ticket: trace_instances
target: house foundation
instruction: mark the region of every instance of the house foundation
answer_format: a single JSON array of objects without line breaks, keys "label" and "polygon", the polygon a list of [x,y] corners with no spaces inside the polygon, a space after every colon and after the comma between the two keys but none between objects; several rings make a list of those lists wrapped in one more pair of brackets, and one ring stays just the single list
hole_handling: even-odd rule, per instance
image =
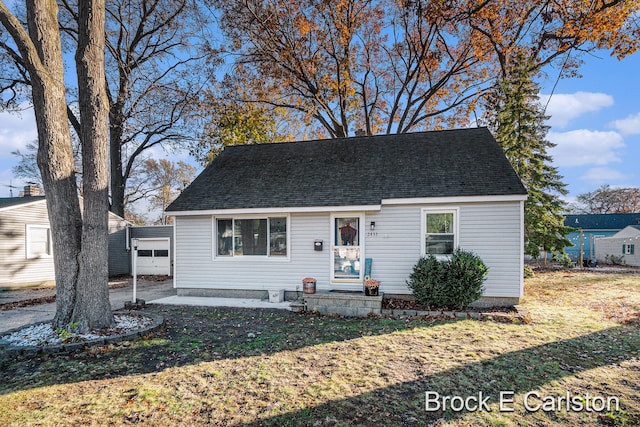
[{"label": "house foundation", "polygon": [[316,312],[320,314],[336,314],[351,317],[363,317],[372,314],[381,314],[383,296],[366,296],[361,292],[346,293],[340,292],[329,292],[331,291],[312,294],[305,294],[303,298],[306,304],[306,310],[310,312]]}]

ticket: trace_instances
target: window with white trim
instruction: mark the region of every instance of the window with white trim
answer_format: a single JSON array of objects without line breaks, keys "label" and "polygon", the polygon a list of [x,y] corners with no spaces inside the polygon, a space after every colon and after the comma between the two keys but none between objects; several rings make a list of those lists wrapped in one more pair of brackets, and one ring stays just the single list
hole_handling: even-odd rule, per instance
[{"label": "window with white trim", "polygon": [[423,210],[423,228],[424,232],[423,241],[423,253],[426,255],[451,255],[457,245],[457,210]]},{"label": "window with white trim", "polygon": [[26,225],[26,243],[25,247],[27,259],[32,259],[52,256],[52,245],[50,228],[46,226]]},{"label": "window with white trim", "polygon": [[622,253],[625,255],[633,255],[634,253],[635,245],[633,244],[623,244],[623,249]]},{"label": "window with white trim", "polygon": [[230,256],[234,257],[245,256],[265,256],[274,257],[287,256],[287,217],[268,217],[266,218],[234,218],[216,219],[216,225],[217,245],[216,256]]}]

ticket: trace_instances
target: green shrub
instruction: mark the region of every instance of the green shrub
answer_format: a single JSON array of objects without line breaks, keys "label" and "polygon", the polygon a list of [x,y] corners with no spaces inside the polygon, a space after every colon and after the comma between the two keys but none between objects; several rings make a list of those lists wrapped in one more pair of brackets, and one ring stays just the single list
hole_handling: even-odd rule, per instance
[{"label": "green shrub", "polygon": [[557,262],[561,264],[564,267],[568,269],[574,268],[574,265],[572,261],[568,255],[563,250],[562,252],[558,252],[554,254],[552,259]]},{"label": "green shrub", "polygon": [[417,301],[427,307],[431,307],[455,309],[463,309],[481,297],[484,289],[483,285],[488,269],[479,257],[471,252],[456,248],[450,260],[439,261],[432,255],[421,258],[415,266],[407,283]]},{"label": "green shrub", "polygon": [[534,273],[530,266],[526,265],[524,267],[523,274],[524,278],[530,278],[534,276]]},{"label": "green shrub", "polygon": [[605,262],[610,264],[617,265],[621,265],[625,264],[625,262],[624,255],[618,256],[611,254],[607,254],[605,257]]}]

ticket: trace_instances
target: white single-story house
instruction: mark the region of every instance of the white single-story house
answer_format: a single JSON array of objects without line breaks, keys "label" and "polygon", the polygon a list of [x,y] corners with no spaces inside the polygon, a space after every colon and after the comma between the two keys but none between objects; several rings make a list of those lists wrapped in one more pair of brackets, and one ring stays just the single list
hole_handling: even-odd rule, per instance
[{"label": "white single-story house", "polygon": [[[45,196],[27,196],[19,197],[0,198],[0,287],[51,286],[55,284],[55,277],[50,226]],[[110,240],[112,236],[124,235],[128,222],[113,213],[109,213],[110,252],[110,266],[114,263],[111,258],[117,258],[118,246]],[[120,245],[124,250],[124,239]]]},{"label": "white single-story house", "polygon": [[361,290],[365,274],[381,281],[381,291],[387,294],[411,294],[406,282],[419,258],[427,253],[446,258],[457,247],[476,252],[489,268],[483,296],[495,303],[516,303],[523,294],[523,213],[527,192],[498,144],[486,128],[476,128],[394,135],[365,136],[337,139],[227,147],[167,209],[167,215],[175,217],[174,283],[179,295],[265,296],[268,290],[286,290],[288,299],[302,290],[302,278],[315,277],[318,290]]},{"label": "white single-story house", "polygon": [[607,263],[618,262],[632,266],[640,266],[640,252],[636,250],[636,246],[640,243],[640,225],[629,225],[612,236],[608,237],[601,237],[596,239],[596,257],[599,263]]}]

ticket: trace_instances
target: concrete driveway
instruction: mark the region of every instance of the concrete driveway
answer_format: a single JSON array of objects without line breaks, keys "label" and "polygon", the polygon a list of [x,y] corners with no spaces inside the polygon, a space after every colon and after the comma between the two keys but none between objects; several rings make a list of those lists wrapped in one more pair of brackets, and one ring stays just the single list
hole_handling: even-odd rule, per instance
[{"label": "concrete driveway", "polygon": [[[2,311],[0,311],[0,333],[29,324],[34,323],[47,321],[53,319],[55,312],[55,303],[48,303]],[[137,298],[149,301],[176,295],[176,291],[173,287],[173,281],[171,279],[163,281],[154,281],[138,280],[137,285]],[[113,310],[121,309],[124,307],[124,303],[132,300],[132,286],[129,280],[126,286],[113,288],[109,291],[111,305]],[[15,296],[21,291],[3,291],[0,300],[0,302],[11,302],[20,298]],[[43,294],[55,294],[54,289],[49,292],[44,291]]]}]

